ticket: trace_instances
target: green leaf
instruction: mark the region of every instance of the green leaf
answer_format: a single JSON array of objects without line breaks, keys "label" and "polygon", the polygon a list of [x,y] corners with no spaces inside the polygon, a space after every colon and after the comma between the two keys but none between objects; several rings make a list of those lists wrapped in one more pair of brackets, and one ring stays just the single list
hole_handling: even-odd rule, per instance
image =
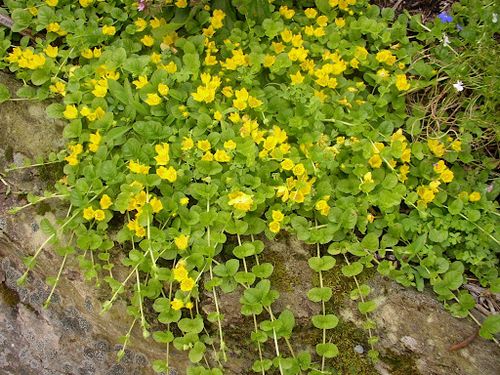
[{"label": "green leaf", "polygon": [[308,291],[307,296],[309,300],[316,303],[321,301],[325,302],[329,301],[332,296],[332,289],[328,287],[315,287]]},{"label": "green leaf", "polygon": [[174,336],[172,332],[168,331],[155,331],[152,336],[155,341],[159,343],[168,343],[173,342],[174,338]]},{"label": "green leaf", "polygon": [[252,269],[252,273],[254,273],[256,277],[263,278],[269,278],[271,275],[274,269],[273,265],[270,263],[261,263],[263,264],[253,266]]},{"label": "green leaf", "polygon": [[211,175],[215,175],[221,172],[223,168],[221,164],[215,161],[211,161],[201,160],[196,163],[196,168],[201,174],[211,176]]},{"label": "green leaf", "polygon": [[17,8],[19,9],[15,9],[12,13],[12,19],[14,23],[12,27],[12,31],[17,32],[21,31],[25,29],[30,25],[32,18],[32,17],[31,13],[27,10]]},{"label": "green leaf", "polygon": [[326,271],[330,270],[331,269],[335,266],[336,262],[335,258],[331,256],[323,256],[321,257],[313,257],[309,258],[308,263],[310,268],[317,272]]},{"label": "green leaf", "polygon": [[362,302],[358,302],[358,307],[359,311],[363,314],[365,314],[369,313],[373,311],[377,308],[377,305],[375,301],[374,300],[370,300],[368,301]]},{"label": "green leaf", "polygon": [[252,243],[248,242],[246,242],[241,245],[237,246],[233,249],[233,253],[237,258],[242,259],[250,256],[255,255],[255,247]]},{"label": "green leaf", "polygon": [[0,103],[2,103],[10,99],[10,92],[8,88],[4,84],[0,83]]},{"label": "green leaf", "polygon": [[336,345],[332,343],[322,343],[316,345],[316,351],[319,356],[322,356],[326,358],[332,358],[336,357],[339,353],[339,351]]},{"label": "green leaf", "polygon": [[193,347],[189,352],[188,356],[190,360],[192,363],[196,363],[200,361],[202,359],[205,352],[205,346],[206,345],[199,341],[195,343]]},{"label": "green leaf", "polygon": [[462,211],[463,205],[463,201],[459,199],[455,199],[448,207],[448,211],[453,215],[457,215],[458,214]]},{"label": "green leaf", "polygon": [[49,105],[46,107],[46,113],[49,118],[54,119],[61,118],[63,117],[63,113],[65,110],[65,106],[62,104],[58,103],[54,103]]},{"label": "green leaf", "polygon": [[378,250],[379,246],[379,238],[377,234],[373,233],[368,233],[363,239],[361,242],[361,246],[365,249],[372,251]]},{"label": "green leaf", "polygon": [[36,86],[40,86],[42,85],[50,79],[50,75],[48,71],[44,69],[37,69],[32,73],[31,78],[31,82]]},{"label": "green leaf", "polygon": [[339,320],[335,315],[331,314],[327,314],[325,315],[314,315],[311,319],[314,326],[319,329],[331,329],[335,328],[338,324]]},{"label": "green leaf", "polygon": [[496,314],[488,316],[483,322],[480,329],[479,333],[481,337],[488,339],[493,339],[494,335],[500,332],[500,314],[496,313]]},{"label": "green leaf", "polygon": [[237,272],[234,277],[235,281],[242,284],[248,285],[252,285],[256,278],[256,275],[250,272],[245,272],[241,271],[243,272]]},{"label": "green leaf", "polygon": [[354,262],[349,265],[347,265],[343,266],[341,270],[343,275],[347,277],[352,277],[357,275],[361,273],[363,269],[363,265],[359,262]]},{"label": "green leaf", "polygon": [[200,317],[192,319],[188,318],[184,318],[182,319],[177,323],[180,330],[184,332],[191,333],[200,333],[203,329],[204,326],[203,319]]}]

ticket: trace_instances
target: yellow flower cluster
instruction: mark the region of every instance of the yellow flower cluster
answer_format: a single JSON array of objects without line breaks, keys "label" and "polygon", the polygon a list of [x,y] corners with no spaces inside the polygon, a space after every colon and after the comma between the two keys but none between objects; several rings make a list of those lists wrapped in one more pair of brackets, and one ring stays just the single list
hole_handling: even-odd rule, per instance
[{"label": "yellow flower cluster", "polygon": [[102,137],[98,130],[96,133],[92,134],[90,134],[89,139],[89,144],[88,146],[90,151],[93,152],[97,152],[98,149],[102,139]]},{"label": "yellow flower cluster", "polygon": [[440,181],[436,180],[430,182],[428,186],[419,186],[417,189],[417,193],[420,198],[420,202],[424,205],[426,205],[434,200],[435,196],[439,190]]},{"label": "yellow flower cluster", "polygon": [[155,150],[157,154],[154,158],[157,164],[156,173],[162,180],[166,180],[170,182],[175,182],[177,179],[177,171],[170,165],[167,169],[165,166],[169,164],[170,159],[169,154],[169,144],[165,143],[155,145]]},{"label": "yellow flower cluster", "polygon": [[86,49],[81,52],[81,56],[87,59],[99,58],[101,55],[101,49],[96,47],[93,50],[89,48]]},{"label": "yellow flower cluster", "polygon": [[5,60],[10,63],[17,63],[19,67],[33,70],[37,69],[41,67],[45,64],[46,60],[45,56],[42,53],[38,54],[34,53],[32,49],[28,48],[23,49],[20,47],[15,47],[11,53],[7,56]]},{"label": "yellow flower cluster", "polygon": [[[147,193],[143,190],[140,191],[129,198],[128,204],[127,211],[131,211],[135,210],[137,211],[133,220],[130,220],[127,225],[127,228],[135,233],[136,236],[140,237],[144,237],[146,234],[146,230],[141,223],[141,215],[143,211],[143,207],[147,204],[149,204],[154,214],[161,212],[163,208],[163,204],[158,198]],[[138,184],[141,188],[142,190],[142,185]]]},{"label": "yellow flower cluster", "polygon": [[61,28],[60,24],[56,22],[51,22],[53,23],[49,23],[46,28],[47,32],[53,32],[59,35],[59,36],[63,36],[67,35],[67,32]]},{"label": "yellow flower cluster", "polygon": [[233,49],[232,52],[232,56],[231,58],[227,58],[224,62],[221,63],[222,67],[229,70],[235,70],[242,67],[248,66],[250,62],[249,56],[244,54],[242,50],[240,49]]},{"label": "yellow flower cluster", "polygon": [[86,207],[83,211],[83,215],[84,219],[89,220],[95,219],[97,221],[103,221],[105,218],[105,213],[104,211],[100,209],[94,210],[93,207],[89,206],[90,207]]},{"label": "yellow flower cluster", "polygon": [[99,105],[95,110],[91,110],[89,107],[85,106],[80,110],[80,114],[85,117],[90,121],[93,121],[104,118],[105,112]]},{"label": "yellow flower cluster", "polygon": [[69,165],[74,166],[78,164],[79,162],[78,155],[80,155],[83,151],[83,147],[80,143],[75,145],[69,145],[68,147],[71,152],[70,155],[67,156],[63,159],[68,162]]},{"label": "yellow flower cluster", "polygon": [[255,108],[259,107],[262,103],[262,101],[253,96],[249,94],[245,87],[241,89],[235,91],[234,94],[236,98],[233,101],[233,107],[234,107],[239,110],[242,111],[248,107],[246,106],[250,106],[251,108]]},{"label": "yellow flower cluster", "polygon": [[63,113],[63,115],[66,119],[70,120],[75,119],[78,117],[78,110],[76,106],[74,105],[66,105],[65,110]]},{"label": "yellow flower cluster", "polygon": [[252,196],[241,191],[235,191],[237,192],[230,193],[228,196],[229,199],[228,204],[241,211],[247,212],[247,211],[251,210],[252,207],[254,202]]},{"label": "yellow flower cluster", "polygon": [[329,214],[331,207],[329,206],[328,201],[330,199],[330,195],[322,197],[319,201],[317,201],[315,205],[315,209],[319,211],[321,215],[326,216]]},{"label": "yellow flower cluster", "polygon": [[281,198],[282,201],[285,202],[289,200],[296,203],[303,203],[306,196],[310,195],[312,190],[312,186],[316,179],[315,177],[309,178],[302,164],[297,164],[293,169],[295,175],[299,175],[299,177],[295,178],[293,176],[286,178],[286,185],[281,185],[276,188],[276,196]]},{"label": "yellow flower cluster", "polygon": [[181,260],[177,264],[173,270],[173,274],[174,280],[180,283],[180,287],[181,291],[185,292],[189,292],[193,289],[196,284],[193,278],[189,277],[189,273],[186,267],[185,261]]},{"label": "yellow flower cluster", "polygon": [[49,90],[54,93],[64,96],[66,95],[66,84],[63,82],[59,81],[49,86]]},{"label": "yellow flower cluster", "polygon": [[134,161],[130,161],[128,167],[128,168],[132,173],[141,174],[148,174],[149,172],[150,167]]},{"label": "yellow flower cluster", "polygon": [[281,223],[284,219],[284,214],[279,210],[272,210],[271,217],[272,215],[272,220],[269,224],[269,230],[273,233],[277,233],[280,231],[281,227]]},{"label": "yellow flower cluster", "polygon": [[454,175],[452,171],[448,168],[443,160],[439,160],[438,162],[434,164],[433,168],[435,172],[439,174],[439,176],[440,180],[446,183],[453,181]]},{"label": "yellow flower cluster", "polygon": [[203,85],[197,87],[197,91],[191,94],[194,100],[201,102],[210,103],[215,100],[215,95],[216,91],[220,85],[221,81],[220,77],[216,76],[212,76],[208,73],[201,73],[201,80]]}]

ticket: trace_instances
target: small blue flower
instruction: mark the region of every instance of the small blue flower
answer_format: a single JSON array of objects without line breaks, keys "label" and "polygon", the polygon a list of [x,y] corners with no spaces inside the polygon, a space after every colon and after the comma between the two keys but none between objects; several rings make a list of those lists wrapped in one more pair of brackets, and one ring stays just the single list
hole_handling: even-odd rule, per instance
[{"label": "small blue flower", "polygon": [[453,17],[451,16],[446,12],[441,12],[437,17],[439,18],[442,23],[449,23],[453,21]]}]

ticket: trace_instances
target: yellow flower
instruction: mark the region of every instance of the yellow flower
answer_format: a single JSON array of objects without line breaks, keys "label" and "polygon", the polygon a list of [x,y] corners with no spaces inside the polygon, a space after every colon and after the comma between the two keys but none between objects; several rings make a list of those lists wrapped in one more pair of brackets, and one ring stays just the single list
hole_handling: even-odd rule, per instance
[{"label": "yellow flower", "polygon": [[145,101],[148,105],[153,106],[159,105],[162,101],[162,99],[158,94],[154,93],[148,93],[147,95],[147,99],[145,99]]},{"label": "yellow flower", "polygon": [[149,172],[150,167],[148,166],[143,165],[134,161],[130,161],[128,166],[129,170],[133,173],[142,174],[148,174]]},{"label": "yellow flower", "polygon": [[153,197],[150,201],[149,203],[154,213],[159,213],[163,208],[162,202],[157,198],[155,197]]},{"label": "yellow flower", "polygon": [[45,0],[46,4],[52,7],[53,7],[57,6],[58,2],[58,0]]},{"label": "yellow flower", "polygon": [[65,118],[70,120],[72,119],[76,119],[78,116],[78,110],[75,105],[66,105],[65,112],[64,110],[63,114]]},{"label": "yellow flower", "polygon": [[219,162],[228,162],[232,159],[231,158],[227,153],[225,150],[222,150],[220,149],[216,151],[214,155],[214,159]]},{"label": "yellow flower", "polygon": [[194,143],[192,139],[193,138],[184,137],[182,142],[181,145],[181,149],[182,151],[186,151],[191,149],[194,147]]},{"label": "yellow flower", "polygon": [[295,74],[291,74],[290,76],[292,84],[299,84],[303,82],[305,77],[303,76],[302,75],[300,71],[299,71]]},{"label": "yellow flower", "polygon": [[193,303],[190,301],[186,303],[185,306],[186,308],[191,309],[193,308]]},{"label": "yellow flower", "polygon": [[61,29],[59,23],[55,22],[48,24],[46,28],[48,32],[53,32],[57,33],[60,32]]},{"label": "yellow flower", "polygon": [[175,5],[179,8],[186,8],[187,6],[187,0],[179,0],[175,2]]},{"label": "yellow flower", "polygon": [[446,151],[444,146],[439,140],[429,139],[427,143],[428,143],[428,146],[431,151],[435,156],[440,157],[444,155],[445,151]]},{"label": "yellow flower", "polygon": [[105,35],[113,36],[116,32],[116,28],[114,26],[104,25],[102,28],[102,33]]},{"label": "yellow flower", "polygon": [[156,17],[151,20],[150,19],[150,24],[152,29],[155,29],[161,26],[162,21]]},{"label": "yellow flower", "polygon": [[368,161],[368,162],[372,168],[380,168],[382,164],[382,159],[379,154],[374,154]]},{"label": "yellow flower", "polygon": [[148,84],[148,80],[147,76],[146,76],[140,75],[137,80],[132,81],[132,83],[137,87],[135,88],[140,89],[142,88]]},{"label": "yellow flower", "polygon": [[207,140],[202,140],[197,142],[197,148],[201,150],[202,151],[206,152],[206,151],[210,150],[211,146],[210,142]]},{"label": "yellow flower", "polygon": [[161,165],[158,169],[157,167],[156,174],[162,179],[163,179],[167,180],[172,183],[176,181],[177,179],[177,172],[171,165],[168,169],[162,166]]},{"label": "yellow flower", "polygon": [[110,197],[106,194],[105,195],[104,193],[99,202],[100,207],[104,210],[108,208],[112,205],[112,201]]},{"label": "yellow flower", "polygon": [[372,214],[368,214],[366,218],[367,218],[367,221],[371,223],[373,222],[375,218]]},{"label": "yellow flower", "polygon": [[187,292],[191,291],[196,284],[195,283],[194,279],[193,279],[189,277],[181,281],[180,289],[185,292]]},{"label": "yellow flower", "polygon": [[303,175],[306,171],[304,166],[301,162],[293,167],[293,173],[295,176],[299,176]]},{"label": "yellow flower", "polygon": [[458,152],[461,151],[461,141],[459,140],[454,140],[456,141],[452,142],[451,147],[453,150]]},{"label": "yellow flower", "polygon": [[157,165],[167,165],[170,159],[169,158],[169,144],[165,143],[161,143],[163,144],[159,144],[155,145],[155,150],[157,154],[157,156],[155,156],[155,158]]},{"label": "yellow flower", "polygon": [[276,61],[276,57],[271,55],[265,55],[264,58],[263,62],[263,66],[267,68],[271,67],[275,62]]},{"label": "yellow flower", "polygon": [[324,199],[323,199],[316,202],[315,207],[316,210],[320,211],[321,215],[326,216],[328,215],[331,207],[329,206],[328,202]]},{"label": "yellow flower", "polygon": [[378,52],[376,56],[376,60],[384,63],[391,66],[395,63],[396,59],[397,58],[393,55],[392,55],[391,51],[387,50],[383,50],[379,52]]},{"label": "yellow flower", "polygon": [[142,43],[142,44],[148,47],[149,47],[153,46],[154,42],[154,38],[150,35],[146,35],[140,40]]},{"label": "yellow flower", "polygon": [[64,96],[66,95],[66,87],[65,83],[61,82],[57,82],[53,85],[50,85],[49,88],[50,91],[57,94]]},{"label": "yellow flower", "polygon": [[188,197],[185,197],[181,198],[179,202],[181,206],[185,206],[189,203],[189,199]]},{"label": "yellow flower", "polygon": [[452,171],[448,169],[447,169],[440,174],[440,178],[443,182],[448,183],[452,181],[453,181],[454,175]]},{"label": "yellow flower", "polygon": [[159,93],[164,96],[167,96],[169,92],[169,88],[168,85],[161,83],[160,83],[157,88]]},{"label": "yellow flower", "polygon": [[399,91],[404,91],[409,89],[410,87],[410,83],[408,82],[405,74],[396,74],[396,86]]},{"label": "yellow flower", "polygon": [[221,112],[217,110],[218,111],[215,111],[214,115],[214,119],[217,121],[221,121],[223,118],[223,116]]},{"label": "yellow flower", "polygon": [[183,234],[180,235],[174,238],[174,242],[176,246],[179,250],[184,250],[188,247],[189,243],[189,236],[187,236]]},{"label": "yellow flower", "polygon": [[312,8],[307,8],[304,12],[307,18],[311,19],[316,17],[317,16],[317,12],[316,9]]},{"label": "yellow flower", "polygon": [[417,193],[420,197],[424,203],[428,203],[432,202],[435,197],[435,193],[430,189],[423,186],[419,186],[417,189]]},{"label": "yellow flower", "polygon": [[282,169],[289,171],[293,169],[295,165],[293,161],[292,160],[287,158],[288,159],[284,159],[280,164]]},{"label": "yellow flower", "polygon": [[101,141],[102,140],[102,136],[100,134],[97,130],[95,134],[90,134],[89,139],[90,143],[89,148],[90,151],[95,152],[97,151]]},{"label": "yellow flower", "polygon": [[178,310],[182,309],[184,306],[184,304],[182,300],[175,298],[170,303],[172,309],[177,311]]},{"label": "yellow flower", "polygon": [[272,217],[273,221],[281,222],[284,218],[284,214],[279,210],[273,210],[272,213]]},{"label": "yellow flower", "polygon": [[382,68],[378,70],[376,74],[378,74],[376,75],[382,79],[386,79],[388,78],[390,74],[386,69]]},{"label": "yellow flower", "polygon": [[468,196],[470,202],[475,202],[480,200],[481,198],[481,194],[479,192],[475,191]]},{"label": "yellow flower", "polygon": [[92,220],[94,217],[94,211],[92,207],[88,207],[83,210],[83,215],[84,219],[88,220]]},{"label": "yellow flower", "polygon": [[404,149],[401,156],[401,160],[404,162],[408,163],[410,162],[411,154],[411,149],[409,148],[405,148],[407,149]]},{"label": "yellow flower", "polygon": [[50,45],[44,49],[45,54],[50,57],[52,58],[56,58],[58,54],[58,46],[54,47]]},{"label": "yellow flower", "polygon": [[363,177],[363,183],[373,183],[374,181],[372,177],[372,173],[371,172],[367,172]]},{"label": "yellow flower", "polygon": [[344,27],[346,23],[344,19],[345,18],[336,18],[335,21],[336,26],[340,28]]},{"label": "yellow flower", "polygon": [[328,21],[328,17],[324,15],[320,15],[316,20],[316,22],[320,27],[324,27],[326,26]]},{"label": "yellow flower", "polygon": [[98,221],[103,221],[105,218],[105,214],[103,210],[99,209],[94,212],[94,218]]},{"label": "yellow flower", "polygon": [[253,200],[252,196],[240,191],[238,191],[228,194],[229,200],[228,204],[234,207],[239,210],[246,212],[250,210],[251,209],[253,204]]},{"label": "yellow flower", "polygon": [[278,233],[280,231],[281,227],[281,226],[280,222],[275,221],[271,221],[273,222],[269,223],[269,230],[273,233]]},{"label": "yellow flower", "polygon": [[93,0],[79,0],[80,5],[84,8],[85,8],[92,4]]},{"label": "yellow flower", "polygon": [[438,162],[434,164],[433,168],[436,173],[440,173],[444,172],[447,168],[447,167],[444,161],[443,160],[439,160]]},{"label": "yellow flower", "polygon": [[147,21],[142,18],[138,18],[134,23],[137,29],[137,31],[141,32],[142,31],[147,27]]},{"label": "yellow flower", "polygon": [[173,270],[173,276],[176,281],[180,282],[188,277],[188,272],[184,265],[184,261],[180,261]]}]

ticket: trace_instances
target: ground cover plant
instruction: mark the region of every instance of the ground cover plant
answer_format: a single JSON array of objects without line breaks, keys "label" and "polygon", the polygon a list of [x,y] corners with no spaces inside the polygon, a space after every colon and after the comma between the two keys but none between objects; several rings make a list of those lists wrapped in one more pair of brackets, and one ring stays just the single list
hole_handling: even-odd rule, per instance
[{"label": "ground cover plant", "polygon": [[[461,285],[472,279],[491,292],[500,292],[498,269],[498,159],[497,94],[500,83],[495,67],[499,26],[495,4],[477,0],[465,0],[425,23],[418,17],[354,0],[278,1],[221,0],[217,1],[6,0],[2,9],[4,28],[0,29],[0,67],[8,69],[26,84],[13,100],[58,99],[46,109],[51,117],[64,119],[67,148],[49,157],[45,163],[63,163],[65,176],[43,197],[28,196],[28,205],[51,199],[62,199],[70,205],[66,216],[57,222],[41,221],[48,240],[31,256],[24,259],[27,269],[19,283],[23,283],[48,243],[60,257],[60,269],[48,281],[54,291],[69,257],[77,257],[87,279],[110,289],[110,298],[102,305],[105,313],[119,297],[127,300],[133,323],[123,342],[125,348],[136,323],[152,339],[165,344],[166,356],[155,363],[155,371],[168,371],[171,348],[188,351],[192,374],[221,374],[228,359],[218,295],[241,289],[241,312],[254,326],[247,334],[259,352],[252,369],[257,373],[310,374],[334,373],[338,347],[328,339],[340,320],[325,308],[333,289],[324,285],[322,277],[342,261],[341,272],[356,281],[350,297],[357,301],[371,345],[369,356],[377,361],[376,336],[370,315],[377,307],[368,284],[360,282],[359,276],[369,268],[422,291],[428,284],[453,315],[467,318],[477,302]],[[275,311],[272,304],[280,297],[269,280],[276,265],[262,261],[264,238],[276,239],[286,232],[315,247],[308,264],[318,274],[318,285],[307,293],[308,299],[321,305],[321,313],[310,318],[322,335],[313,352],[293,350],[291,343],[295,321],[293,310]],[[500,327],[499,315],[491,314],[482,324],[480,335],[493,340]],[[199,303],[204,291],[211,293],[215,311],[205,315]],[[113,271],[116,261],[129,268],[126,278],[116,278]],[[0,100],[11,100],[6,88],[0,87]],[[144,310],[151,305],[156,313],[154,323]]]}]

